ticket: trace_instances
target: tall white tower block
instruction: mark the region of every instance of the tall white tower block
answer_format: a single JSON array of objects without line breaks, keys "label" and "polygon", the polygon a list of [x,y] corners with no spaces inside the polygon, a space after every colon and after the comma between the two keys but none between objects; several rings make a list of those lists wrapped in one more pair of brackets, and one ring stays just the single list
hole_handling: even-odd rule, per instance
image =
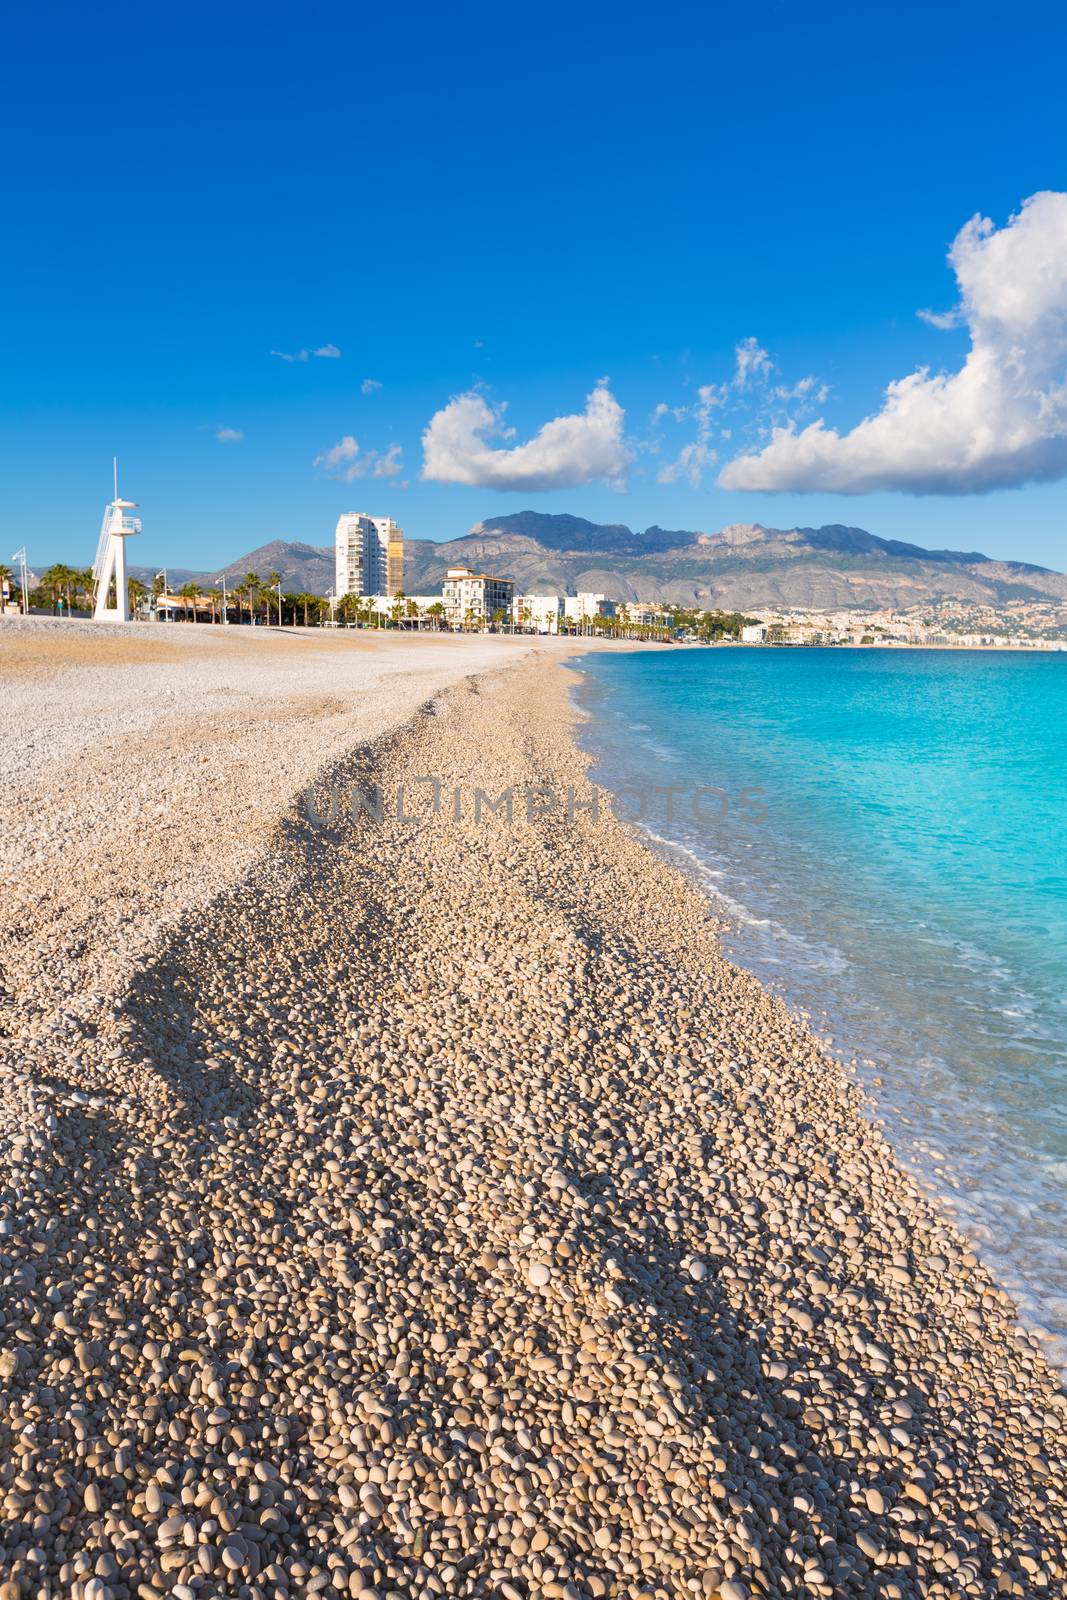
[{"label": "tall white tower block", "polygon": [[[136,503],[120,500],[117,489],[117,460],[114,464],[114,499],[105,507],[93,574],[95,589],[94,620],[130,622],[131,618],[127,581],[125,539],[141,533],[141,521],[125,514],[136,507]],[[110,586],[113,580],[115,585],[116,605],[112,607],[108,603]]]}]

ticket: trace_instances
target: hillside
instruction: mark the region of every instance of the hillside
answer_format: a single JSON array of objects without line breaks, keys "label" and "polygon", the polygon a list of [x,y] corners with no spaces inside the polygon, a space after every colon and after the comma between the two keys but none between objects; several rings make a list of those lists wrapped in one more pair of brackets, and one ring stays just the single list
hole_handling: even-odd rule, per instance
[{"label": "hillside", "polygon": [[624,600],[646,599],[729,609],[770,607],[822,609],[900,607],[944,598],[995,605],[1024,596],[1067,601],[1067,576],[1034,566],[993,561],[977,551],[928,550],[911,543],[882,539],[864,529],[842,526],[782,530],[741,523],[712,533],[651,528],[640,534],[618,524],[597,525],[578,518],[525,512],[477,524],[470,534],[442,545],[421,542],[409,566],[408,588],[416,593],[436,590],[447,564],[462,561],[513,577],[521,590],[601,591]]},{"label": "hillside", "polygon": [[[602,592],[619,599],[663,601],[728,609],[769,607],[817,609],[903,607],[947,598],[996,606],[1020,597],[1067,602],[1067,576],[1038,566],[993,560],[978,551],[928,550],[917,544],[880,538],[864,529],[839,525],[785,530],[739,523],[714,532],[649,528],[639,533],[621,524],[597,524],[578,517],[526,511],[479,523],[467,535],[445,542],[409,539],[405,588],[409,593],[438,594],[447,566],[462,563],[511,577],[521,592]],[[172,588],[192,579],[203,586],[238,583],[248,571],[281,573],[283,590],[325,594],[335,580],[333,547],[277,540],[254,550],[214,573],[167,570]],[[134,568],[136,576],[151,582],[152,569]]]}]

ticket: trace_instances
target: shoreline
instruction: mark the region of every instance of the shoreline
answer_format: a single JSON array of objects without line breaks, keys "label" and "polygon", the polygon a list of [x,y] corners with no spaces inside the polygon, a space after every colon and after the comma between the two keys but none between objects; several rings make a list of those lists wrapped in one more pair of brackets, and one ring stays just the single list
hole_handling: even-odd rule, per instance
[{"label": "shoreline", "polygon": [[[695,778],[691,724],[683,741],[669,734],[654,749],[668,761],[677,796],[674,820],[659,813],[638,823],[651,848],[698,884],[724,918],[723,951],[805,1019],[868,1096],[869,1114],[886,1130],[900,1162],[929,1189],[1015,1301],[1061,1379],[1067,1377],[1067,1331],[1061,1232],[1056,1226],[1062,1198],[1054,1157],[1026,1137],[1030,1128],[1010,1122],[1010,1108],[965,1075],[953,1086],[952,1065],[982,1059],[967,1052],[976,1042],[964,1027],[984,999],[958,972],[924,1013],[932,1029],[916,1029],[914,1012],[879,979],[881,971],[906,970],[906,913],[886,932],[899,943],[879,947],[881,969],[873,975],[862,956],[875,937],[867,927],[854,952],[836,910],[847,903],[841,874],[827,862],[814,883],[789,860],[789,832],[766,828],[757,847],[737,841],[756,836],[741,830],[732,788],[729,815],[694,816],[688,800]],[[590,719],[578,742],[599,765],[595,774],[607,791],[640,780],[641,760],[631,758],[622,728],[633,718],[638,751],[650,743],[649,708],[638,709],[630,684],[641,698],[642,671],[631,677],[591,658],[576,699]],[[723,727],[710,711],[704,724],[717,732],[716,749],[732,749],[729,710]],[[1014,998],[990,987],[984,998],[993,1017]],[[930,1034],[936,1022],[946,1037],[944,1060],[934,1054]],[[671,694],[656,702],[668,728]],[[1041,1220],[1042,1232],[1027,1234],[1025,1217]],[[780,774],[783,786],[790,782],[787,762]]]},{"label": "shoreline", "polygon": [[[129,952],[127,978],[58,1032],[35,1027],[2,1040],[20,1103],[17,1228],[1,1241],[6,1292],[0,1445],[53,1500],[43,1529],[7,1481],[5,1563],[17,1579],[61,1575],[94,1599],[185,1585],[195,1593],[316,1593],[577,1596],[1052,1594],[1067,1575],[1067,1398],[1004,1294],[864,1115],[860,1093],[802,1022],[718,950],[715,919],[703,893],[608,813],[435,815],[425,776],[464,790],[589,783],[561,651],[486,669],[422,696],[410,719],[315,769],[320,822],[294,806],[257,841],[253,865]],[[331,790],[409,784],[418,823],[328,816]],[[73,1481],[57,1485],[50,1444],[58,1443]]]}]

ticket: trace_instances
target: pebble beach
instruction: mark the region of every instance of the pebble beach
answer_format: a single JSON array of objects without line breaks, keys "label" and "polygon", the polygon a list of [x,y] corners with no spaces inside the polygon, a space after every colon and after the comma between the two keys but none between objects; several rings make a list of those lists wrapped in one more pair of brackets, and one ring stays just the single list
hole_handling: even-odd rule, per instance
[{"label": "pebble beach", "polygon": [[563,640],[227,637],[259,630],[131,629],[1,624],[3,849],[0,858],[0,1600],[333,1596],[598,1600],[1060,1596],[1067,1592],[1067,1396],[1009,1299],[865,1113],[862,1095],[805,1025],[719,952],[714,904],[597,801],[574,728]]}]

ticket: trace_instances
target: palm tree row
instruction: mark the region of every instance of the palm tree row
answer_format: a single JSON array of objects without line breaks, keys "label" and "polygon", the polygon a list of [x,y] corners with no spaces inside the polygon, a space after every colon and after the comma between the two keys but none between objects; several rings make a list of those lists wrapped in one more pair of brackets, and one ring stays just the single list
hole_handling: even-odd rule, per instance
[{"label": "palm tree row", "polygon": [[[329,601],[307,592],[280,592],[281,575],[273,570],[264,579],[251,570],[227,594],[217,585],[205,590],[191,580],[167,600],[181,599],[185,621],[196,622],[201,600],[209,610],[212,624],[222,620],[227,610],[236,607],[238,622],[318,626],[332,619]],[[738,614],[689,613],[678,607],[665,608],[669,622],[656,625],[632,621],[626,606],[621,604],[614,615],[559,619],[559,632],[569,634],[601,634],[626,639],[667,640],[683,628],[706,640],[737,635],[746,618]],[[445,609],[441,600],[423,608],[402,592],[394,596],[386,614],[363,597],[349,594],[337,601],[332,614],[340,623],[362,627],[426,626],[437,632],[445,625]],[[93,571],[57,563],[47,569],[30,595],[31,608],[50,608],[53,615],[93,609]],[[142,582],[132,576],[128,581],[131,610],[136,611],[150,592]],[[481,616],[470,607],[460,623],[461,631],[478,631],[485,625]],[[500,607],[493,613],[491,622],[498,632],[511,624],[507,612]],[[531,610],[524,606],[518,630],[531,631]],[[154,580],[151,591],[157,602],[165,593],[161,574]],[[11,576],[9,568],[0,566],[0,581]]]},{"label": "palm tree row", "polygon": [[[46,570],[29,596],[30,606],[40,609],[49,607],[53,614],[91,609],[93,601],[93,578],[92,569],[78,569],[62,563],[55,563]],[[3,575],[10,579],[10,570],[5,568]]]},{"label": "palm tree row", "polygon": [[353,594],[345,594],[336,602],[336,616],[338,621],[349,626],[381,628],[408,625],[421,629],[424,624],[435,632],[443,626],[445,612],[442,601],[435,601],[427,607],[420,607],[416,601],[401,591],[393,596],[387,612],[372,604],[368,598]]}]

